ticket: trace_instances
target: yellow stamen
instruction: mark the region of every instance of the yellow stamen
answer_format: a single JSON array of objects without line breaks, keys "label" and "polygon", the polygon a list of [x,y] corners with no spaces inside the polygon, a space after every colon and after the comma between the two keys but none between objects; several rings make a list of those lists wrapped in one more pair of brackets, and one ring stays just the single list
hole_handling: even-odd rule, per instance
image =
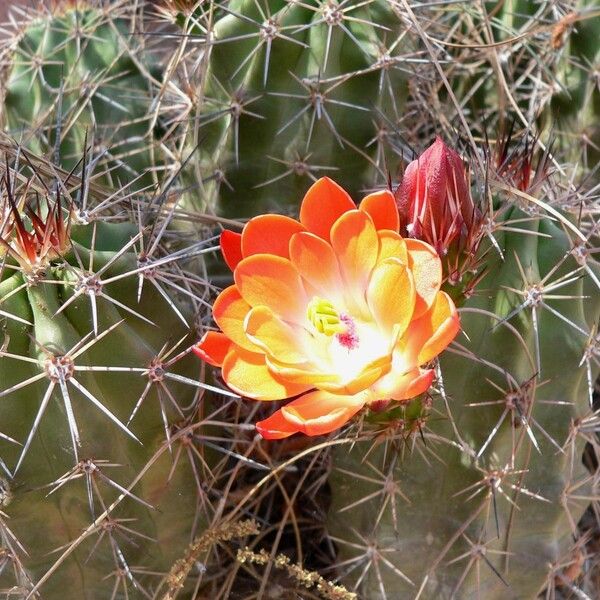
[{"label": "yellow stamen", "polygon": [[307,316],[309,320],[318,331],[330,337],[336,334],[342,333],[346,331],[347,327],[342,321],[338,312],[330,301],[317,297],[313,297],[307,308]]}]

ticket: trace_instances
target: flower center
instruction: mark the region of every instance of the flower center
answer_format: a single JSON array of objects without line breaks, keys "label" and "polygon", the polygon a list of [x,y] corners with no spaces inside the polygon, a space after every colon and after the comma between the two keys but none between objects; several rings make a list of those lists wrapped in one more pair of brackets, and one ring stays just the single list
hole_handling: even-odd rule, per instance
[{"label": "flower center", "polygon": [[313,297],[307,308],[307,318],[316,330],[320,333],[328,337],[334,337],[337,344],[347,350],[353,350],[357,348],[359,344],[359,338],[356,325],[352,317],[344,313],[340,313],[330,301],[317,297]]},{"label": "flower center", "polygon": [[340,345],[349,350],[357,349],[359,343],[359,339],[355,322],[353,321],[351,317],[343,313],[340,317],[341,322],[346,326],[346,330],[337,334],[336,339]]},{"label": "flower center", "polygon": [[309,303],[307,309],[307,318],[318,332],[330,337],[336,334],[346,333],[347,325],[343,322],[339,313],[335,308],[333,304],[329,301],[315,296]]}]

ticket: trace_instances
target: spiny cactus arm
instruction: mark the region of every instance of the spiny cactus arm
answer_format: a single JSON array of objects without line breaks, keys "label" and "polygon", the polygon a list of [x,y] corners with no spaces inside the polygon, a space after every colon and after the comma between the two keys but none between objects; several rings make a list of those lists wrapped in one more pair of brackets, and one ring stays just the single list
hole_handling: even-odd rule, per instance
[{"label": "spiny cactus arm", "polygon": [[[478,593],[490,598],[532,598],[553,579],[576,534],[576,525],[588,502],[582,500],[593,481],[579,460],[585,441],[575,425],[590,414],[585,368],[579,366],[591,327],[600,314],[600,296],[585,297],[581,269],[570,253],[573,244],[567,234],[543,217],[523,220],[524,214],[514,210],[505,221],[509,228],[513,220],[530,233],[500,232],[498,239],[506,259],[489,270],[493,293],[484,289],[463,307],[461,320],[465,335],[458,339],[455,350],[442,356],[443,389],[451,410],[448,416],[433,398],[433,411],[423,429],[425,445],[407,429],[389,433],[393,440],[369,450],[369,442],[360,442],[351,454],[337,449],[333,460],[338,468],[333,472],[334,506],[329,522],[345,557],[355,557],[354,572],[360,567],[365,573],[358,588],[370,598],[393,591],[401,597],[410,597],[421,588],[421,597],[467,597]],[[349,535],[340,524],[350,518],[357,524],[355,532]],[[364,553],[350,547],[357,542]],[[404,576],[414,583],[413,593]]]}]

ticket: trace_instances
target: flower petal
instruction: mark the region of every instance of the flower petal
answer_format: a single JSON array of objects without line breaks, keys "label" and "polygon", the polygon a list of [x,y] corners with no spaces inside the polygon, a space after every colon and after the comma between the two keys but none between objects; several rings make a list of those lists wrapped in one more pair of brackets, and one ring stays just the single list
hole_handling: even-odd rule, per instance
[{"label": "flower petal", "polygon": [[299,432],[298,427],[285,419],[281,410],[281,409],[266,419],[256,423],[256,428],[263,438],[269,440],[274,440],[286,438],[298,432]]},{"label": "flower petal", "polygon": [[300,210],[300,222],[311,232],[328,241],[330,237],[331,228],[338,218],[345,212],[357,208],[346,191],[329,178],[323,177],[315,182],[309,189],[304,197]]},{"label": "flower petal", "polygon": [[452,341],[456,336],[460,330],[460,320],[454,303],[450,297],[444,292],[440,292],[437,297],[436,300],[429,313],[419,320],[421,326],[431,332],[418,355],[418,364],[423,364],[431,360],[445,349]]},{"label": "flower petal", "polygon": [[404,357],[409,364],[421,365],[431,360],[443,351],[455,337],[460,329],[460,320],[452,299],[444,292],[439,292],[432,307],[420,318],[413,321],[397,344],[396,348]]},{"label": "flower petal", "polygon": [[234,346],[226,356],[222,366],[222,376],[228,386],[234,391],[246,397],[263,401],[284,399],[305,392],[313,386],[293,383],[276,377],[269,370],[266,364],[264,355],[251,352]]},{"label": "flower petal", "polygon": [[306,309],[308,302],[300,276],[289,260],[278,256],[263,254],[257,254],[244,259],[239,264],[234,273],[234,278],[241,295],[251,306],[267,306],[275,313],[287,320],[302,323],[306,320]]},{"label": "flower petal", "polygon": [[377,232],[379,240],[379,253],[377,261],[379,264],[388,258],[396,258],[405,264],[408,264],[408,252],[404,238],[394,231],[388,230],[380,230]]},{"label": "flower petal", "polygon": [[379,327],[391,334],[394,326],[398,326],[398,335],[402,335],[411,321],[415,306],[416,294],[412,275],[408,267],[395,258],[390,258],[379,264],[375,269],[370,279],[367,291],[367,301],[370,309]]},{"label": "flower petal", "polygon": [[249,304],[244,300],[236,286],[232,285],[222,291],[213,304],[213,317],[215,321],[224,334],[236,344],[247,350],[256,352],[259,349],[248,339],[244,330],[244,321],[251,308]]},{"label": "flower petal", "polygon": [[379,250],[379,239],[372,221],[369,215],[363,211],[353,210],[347,212],[339,218],[333,226],[331,232],[331,240],[333,249],[337,256],[341,272],[346,285],[346,289],[359,312],[368,312],[365,296],[370,275],[377,261]]},{"label": "flower petal", "polygon": [[400,373],[392,371],[372,386],[371,390],[376,401],[381,399],[406,400],[413,398],[428,390],[434,378],[434,369],[423,370],[418,368],[412,368],[408,372]]},{"label": "flower petal", "polygon": [[383,190],[367,195],[360,203],[359,208],[370,215],[377,230],[388,230],[399,231],[399,217],[398,210],[394,196],[389,190]]},{"label": "flower petal", "polygon": [[289,259],[289,241],[293,235],[306,229],[301,223],[287,216],[272,214],[256,216],[246,224],[242,233],[241,244],[243,256],[247,257],[256,254],[263,253],[277,255]]},{"label": "flower petal", "polygon": [[201,340],[192,350],[197,356],[211,365],[221,367],[226,355],[232,347],[232,341],[224,334],[220,332],[207,331]]},{"label": "flower petal", "polygon": [[382,356],[368,363],[353,379],[342,382],[320,382],[318,387],[324,390],[337,394],[354,395],[368,388],[390,371],[392,364],[392,353],[386,356]]},{"label": "flower petal", "polygon": [[244,326],[247,335],[252,342],[278,361],[289,364],[304,363],[308,360],[306,350],[310,351],[310,336],[302,327],[290,325],[278,317],[267,306],[260,306],[253,308],[248,314]]},{"label": "flower petal", "polygon": [[407,247],[409,259],[409,266],[412,271],[417,295],[416,303],[413,318],[416,319],[423,315],[432,305],[440,288],[442,281],[442,266],[441,261],[436,251],[428,244],[419,240],[407,238],[405,241]]},{"label": "flower petal", "polygon": [[325,384],[333,383],[338,384],[340,380],[339,374],[322,372],[311,362],[307,362],[301,365],[300,364],[292,365],[282,363],[273,358],[266,356],[266,362],[271,372],[278,377],[297,384],[305,384],[311,387],[321,387]]},{"label": "flower petal", "polygon": [[337,303],[343,286],[336,256],[330,244],[312,233],[302,232],[293,236],[290,241],[289,250],[292,263],[304,280],[331,302]]},{"label": "flower petal", "polygon": [[241,241],[242,237],[241,234],[229,230],[225,230],[221,233],[220,240],[220,244],[221,252],[226,263],[233,272],[237,265],[242,259]]},{"label": "flower petal", "polygon": [[298,431],[310,436],[323,435],[341,427],[353,417],[365,404],[368,397],[366,394],[348,395],[340,395],[330,394],[321,390],[317,390],[304,395],[288,404],[281,409],[282,416],[290,423],[296,427]]},{"label": "flower petal", "polygon": [[403,392],[399,391],[392,397],[396,400],[404,400],[413,398],[427,391],[432,385],[435,375],[434,369],[419,369],[419,373],[405,388]]}]

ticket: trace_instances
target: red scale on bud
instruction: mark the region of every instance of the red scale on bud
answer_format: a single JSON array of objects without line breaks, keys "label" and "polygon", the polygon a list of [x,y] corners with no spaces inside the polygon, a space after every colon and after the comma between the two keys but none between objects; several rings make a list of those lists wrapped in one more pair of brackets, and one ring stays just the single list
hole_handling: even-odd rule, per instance
[{"label": "red scale on bud", "polygon": [[49,262],[68,249],[70,244],[69,237],[69,221],[65,221],[61,205],[60,194],[53,205],[49,204],[43,212],[39,206],[35,211],[31,206],[24,207],[31,224],[28,228],[23,219],[21,210],[13,195],[10,181],[5,177],[5,199],[7,207],[0,230],[0,248],[4,247],[9,256],[17,262],[22,269],[24,273],[35,274],[43,271]]},{"label": "red scale on bud", "polygon": [[[550,169],[550,152],[549,145],[541,155],[538,151],[537,137],[532,140],[525,138],[524,142],[514,144],[513,135],[514,122],[507,133],[500,136],[495,149],[495,175],[497,179],[521,191],[532,195],[536,193],[548,176]],[[536,167],[534,165],[536,154],[538,155]]]}]

